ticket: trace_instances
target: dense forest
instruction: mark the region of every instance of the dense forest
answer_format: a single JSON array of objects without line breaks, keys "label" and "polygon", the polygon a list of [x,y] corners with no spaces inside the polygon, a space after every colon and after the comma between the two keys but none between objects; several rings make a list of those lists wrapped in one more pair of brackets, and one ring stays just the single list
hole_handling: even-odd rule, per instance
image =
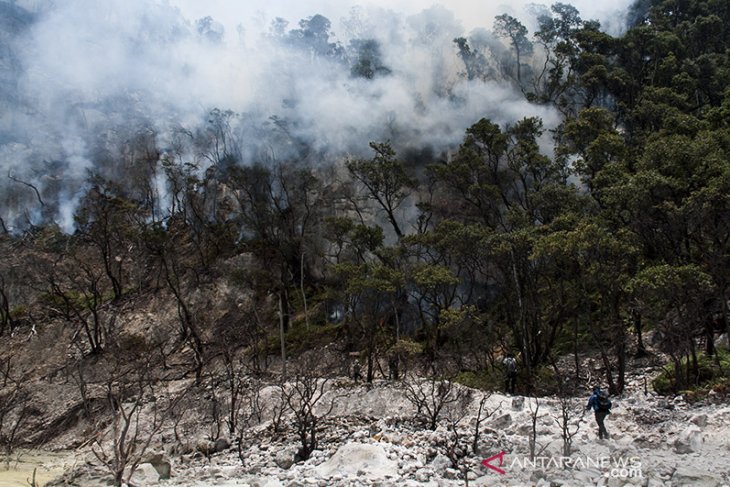
[{"label": "dense forest", "polygon": [[[501,14],[483,29],[444,46],[459,62],[458,79],[472,84],[506,83],[533,106],[559,114],[557,122],[530,115],[507,121],[475,117],[455,147],[419,146],[411,141],[418,127],[393,129],[387,138],[360,141],[370,152],[333,153],[329,144],[299,136],[301,121],[273,115],[264,126],[251,126],[247,116],[225,106],[207,107],[208,116],[197,128],[180,127],[164,136],[141,118],[134,129],[97,133],[96,148],[81,178],[54,177],[53,168],[68,162],[44,161],[47,176],[41,180],[10,171],[4,184],[0,245],[0,335],[41,334],[51,321],[69,329],[70,346],[84,356],[99,356],[124,347],[165,352],[183,346],[191,352],[190,370],[200,379],[212,358],[242,353],[251,371],[262,371],[268,354],[290,356],[333,336],[363,359],[365,380],[373,380],[379,360],[450,364],[457,370],[481,374],[497,369],[506,350],[516,353],[529,388],[545,373],[557,373],[557,358],[574,356],[575,369],[562,373],[579,375],[579,354],[589,351],[602,361],[606,382],[615,395],[623,391],[630,357],[647,353],[641,334],[652,329],[658,347],[668,358],[673,392],[690,388],[703,380],[699,362],[715,355],[714,337],[729,330],[730,247],[730,3],[723,0],[640,0],[633,6],[625,32],[614,37],[566,3],[534,8],[530,20]],[[283,21],[271,27],[271,37],[319,66],[344,73],[359,87],[395,76],[377,39],[359,38],[343,46],[332,34],[330,20],[315,14],[290,29]],[[124,340],[119,314],[146,296],[165,296],[177,309],[178,330],[151,333],[147,342]],[[6,42],[10,31],[27,29],[34,16],[4,2],[8,15],[2,40],[3,91],[10,93],[14,80],[7,70],[18,64]],[[213,318],[199,292],[214,283],[225,283],[247,299]],[[454,83],[435,87],[441,100],[468,106]],[[194,27],[211,42],[219,40],[214,20],[207,18]]]}]

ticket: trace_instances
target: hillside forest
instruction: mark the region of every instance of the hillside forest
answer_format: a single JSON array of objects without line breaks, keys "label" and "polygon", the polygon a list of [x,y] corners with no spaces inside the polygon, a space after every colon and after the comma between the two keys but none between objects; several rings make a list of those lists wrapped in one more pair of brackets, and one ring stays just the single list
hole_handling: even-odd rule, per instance
[{"label": "hillside forest", "polygon": [[[251,374],[287,373],[287,364],[311,348],[334,346],[346,369],[355,355],[362,361],[364,381],[373,381],[386,363],[402,374],[408,366],[434,372],[448,369],[471,383],[498,385],[503,354],[514,352],[520,367],[520,389],[537,395],[551,384],[581,379],[581,357],[594,356],[603,371],[594,379],[621,395],[634,357],[647,355],[647,333],[665,361],[664,394],[694,389],[710,379],[706,364],[722,360],[715,339],[729,330],[730,263],[730,3],[724,0],[637,0],[622,34],[612,35],[565,3],[534,7],[530,20],[501,14],[474,35],[454,38],[445,46],[459,62],[458,81],[506,83],[529,104],[558,115],[550,121],[531,115],[505,121],[475,117],[454,147],[419,146],[409,142],[409,126],[378,140],[361,139],[362,153],[337,153],[298,135],[298,121],[272,116],[265,126],[251,127],[247,116],[225,106],[207,107],[204,120],[164,135],[140,118],[134,127],[100,132],[89,143],[93,162],[76,185],[78,197],[70,205],[64,177],[53,177],[58,161],[46,161],[44,180],[9,172],[3,188],[0,227],[0,336],[5,394],[22,394],[23,362],[75,370],[112,357],[147,367],[178,367],[201,383],[214,363],[237,364]],[[317,15],[272,29],[273,40],[365,86],[389,78],[399,69],[382,57],[379,40],[362,38],[343,45],[332,35],[330,19]],[[20,343],[38,342],[68,351],[60,359],[37,349],[33,356],[18,354]],[[17,14],[21,8],[7,2],[1,7],[20,19],[12,27],[22,32],[34,19]],[[142,305],[147,313],[144,330],[130,331],[126,323]],[[467,103],[446,83],[437,96],[451,104]],[[204,19],[195,26],[215,43],[215,32]],[[167,306],[175,312],[166,322],[153,314]]]}]

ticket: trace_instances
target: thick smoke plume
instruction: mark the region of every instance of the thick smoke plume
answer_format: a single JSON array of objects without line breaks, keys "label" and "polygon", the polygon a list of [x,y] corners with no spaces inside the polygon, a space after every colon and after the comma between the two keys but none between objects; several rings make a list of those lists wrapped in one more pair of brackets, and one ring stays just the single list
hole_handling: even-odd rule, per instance
[{"label": "thick smoke plume", "polygon": [[[397,148],[428,148],[438,153],[458,145],[467,127],[483,116],[505,125],[527,116],[540,116],[549,127],[559,118],[549,107],[530,105],[499,68],[509,48],[489,33],[495,14],[507,11],[519,17],[526,11],[510,6],[475,11],[472,2],[449,2],[453,11],[441,6],[422,7],[415,0],[387,8],[373,4],[356,8],[341,2],[298,3],[266,2],[207,2],[208,15],[201,3],[187,0],[68,0],[61,2],[0,0],[0,215],[9,228],[55,220],[65,231],[73,230],[73,214],[90,172],[113,180],[125,178],[125,163],[140,156],[139,144],[145,145],[152,160],[170,150],[205,169],[214,159],[204,150],[206,134],[218,131],[226,140],[225,152],[239,163],[296,158],[318,163],[368,153],[368,141],[391,140]],[[491,75],[469,80],[453,39],[465,35],[493,61]]]}]

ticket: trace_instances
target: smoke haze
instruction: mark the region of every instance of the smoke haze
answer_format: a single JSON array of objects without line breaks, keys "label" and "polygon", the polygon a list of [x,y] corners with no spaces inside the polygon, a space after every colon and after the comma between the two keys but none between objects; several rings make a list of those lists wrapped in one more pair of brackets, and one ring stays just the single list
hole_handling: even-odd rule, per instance
[{"label": "smoke haze", "polygon": [[[392,140],[397,148],[429,148],[439,151],[455,147],[461,140],[466,128],[484,116],[504,126],[526,116],[539,116],[551,127],[559,118],[549,107],[532,105],[498,72],[487,80],[467,80],[452,39],[459,36],[481,35],[495,60],[501,56],[499,42],[487,45],[494,16],[506,11],[531,25],[523,7],[464,1],[449,2],[449,8],[413,0],[397,2],[369,1],[358,6],[336,1],[264,1],[128,0],[120,1],[73,0],[0,2],[0,149],[1,216],[6,224],[38,223],[52,218],[66,231],[73,230],[73,214],[90,170],[112,179],[125,177],[119,162],[135,157],[129,145],[143,133],[154,139],[155,144],[203,167],[210,163],[191,138],[182,143],[179,134],[205,132],[212,108],[234,112],[222,118],[236,143],[234,151],[244,163],[264,158],[282,160],[292,157],[332,161],[347,155],[367,155],[370,140]],[[623,4],[580,1],[577,5],[584,19],[599,18],[608,30],[618,31],[627,2]],[[371,77],[352,75],[363,52],[377,69]],[[376,41],[374,50],[358,50],[364,40]],[[314,22],[316,13],[327,18],[331,26]]]}]

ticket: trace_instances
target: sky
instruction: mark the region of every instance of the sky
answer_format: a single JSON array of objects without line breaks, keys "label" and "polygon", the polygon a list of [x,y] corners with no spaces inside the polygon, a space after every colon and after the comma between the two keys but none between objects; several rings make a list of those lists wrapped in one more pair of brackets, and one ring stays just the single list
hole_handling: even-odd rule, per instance
[{"label": "sky", "polygon": [[[412,15],[435,5],[441,5],[452,11],[467,31],[480,27],[490,27],[495,16],[504,13],[518,14],[529,3],[543,3],[549,5],[550,1],[526,1],[450,0],[446,2],[437,2],[426,0],[368,0],[355,2],[338,0],[313,0],[303,1],[281,0],[170,0],[171,4],[177,6],[187,15],[198,18],[210,15],[231,29],[239,23],[262,16],[269,18],[282,17],[289,20],[303,18],[318,13],[327,16],[333,23],[338,19],[346,16],[353,7],[372,8],[380,8],[400,12],[406,15]],[[574,0],[562,2],[572,4],[580,11],[584,19],[598,19],[608,31],[617,32],[622,28],[623,14],[631,4],[632,0]]]}]

